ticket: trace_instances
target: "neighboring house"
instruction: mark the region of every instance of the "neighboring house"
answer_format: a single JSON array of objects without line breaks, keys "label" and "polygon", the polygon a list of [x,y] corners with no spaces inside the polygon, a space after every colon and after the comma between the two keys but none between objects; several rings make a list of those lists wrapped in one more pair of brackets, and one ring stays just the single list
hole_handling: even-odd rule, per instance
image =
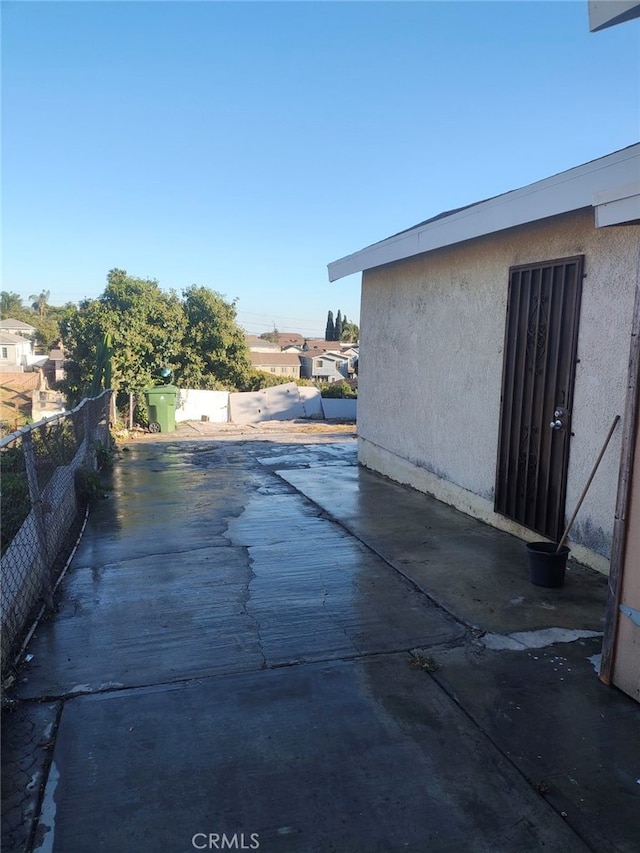
[{"label": "neighboring house", "polygon": [[279,344],[274,342],[263,339],[255,335],[246,335],[245,339],[248,347],[251,352],[280,352],[281,348]]},{"label": "neighboring house", "polygon": [[306,339],[303,349],[307,352],[316,354],[318,353],[331,351],[334,352],[340,352],[343,348],[347,348],[352,345],[343,342],[320,339]]},{"label": "neighboring house", "polygon": [[0,372],[16,372],[21,371],[28,367],[33,356],[32,341],[21,335],[10,332],[4,330],[0,330]]},{"label": "neighboring house", "polygon": [[318,355],[314,355],[310,352],[304,352],[300,354],[301,370],[301,375],[314,381],[331,383],[349,378],[350,374],[349,359],[338,352],[324,352]]},{"label": "neighboring house", "polygon": [[305,339],[300,333],[279,333],[279,345],[282,350],[284,350],[291,345],[301,347],[304,345]]},{"label": "neighboring house", "polygon": [[[347,342],[342,342],[312,339],[307,341],[304,349],[301,354],[303,358],[303,376],[321,381],[338,381],[343,378],[353,377],[355,373],[355,366],[358,360],[358,346]],[[335,375],[337,370],[340,376]]]},{"label": "neighboring house", "polygon": [[253,366],[256,369],[279,376],[288,376],[296,378],[300,378],[301,372],[299,356],[295,354],[282,352],[278,348],[278,352],[263,352],[251,351],[250,355]]},{"label": "neighboring house", "polygon": [[31,339],[35,336],[36,332],[35,327],[16,319],[8,318],[0,321],[0,331],[7,332]]},{"label": "neighboring house", "polygon": [[348,372],[350,377],[354,377],[357,376],[357,371],[359,354],[359,350],[357,345],[353,346],[350,346],[341,350],[342,356],[346,357],[348,361]]},{"label": "neighboring house", "polygon": [[[640,143],[525,187],[440,215],[329,265],[330,280],[362,271],[361,342],[365,356],[359,371],[359,461],[368,467],[431,494],[465,512],[528,540],[544,537],[557,541],[582,491],[614,416],[624,412],[634,299],[639,277],[640,225]],[[606,573],[609,569],[622,432],[617,430],[570,534],[572,556]]]},{"label": "neighboring house", "polygon": [[57,346],[49,352],[48,359],[43,368],[45,375],[49,382],[58,382],[63,380],[66,376],[64,365],[66,358],[63,346],[63,342],[59,341]]}]

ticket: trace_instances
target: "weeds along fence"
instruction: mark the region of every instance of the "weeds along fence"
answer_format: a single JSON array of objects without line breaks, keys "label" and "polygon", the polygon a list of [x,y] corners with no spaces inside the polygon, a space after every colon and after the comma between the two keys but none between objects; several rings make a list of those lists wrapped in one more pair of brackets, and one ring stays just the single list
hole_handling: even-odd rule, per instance
[{"label": "weeds along fence", "polygon": [[83,472],[96,470],[98,449],[109,444],[109,419],[110,391],[105,391],[100,396],[85,400],[72,411],[22,428],[0,440],[1,555],[0,562],[2,623],[1,628],[2,671],[11,663],[18,643],[33,620],[41,603],[52,608],[54,587],[60,566],[59,555],[66,545],[82,509],[77,495]]}]

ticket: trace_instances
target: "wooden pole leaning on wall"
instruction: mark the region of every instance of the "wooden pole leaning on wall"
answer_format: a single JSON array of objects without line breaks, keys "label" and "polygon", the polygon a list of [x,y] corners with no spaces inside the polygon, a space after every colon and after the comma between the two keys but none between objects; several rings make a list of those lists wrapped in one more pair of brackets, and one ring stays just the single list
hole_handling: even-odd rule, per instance
[{"label": "wooden pole leaning on wall", "polygon": [[620,420],[620,416],[616,415],[603,445],[586,484],[579,498],[576,506],[557,546],[556,553],[559,553],[564,544],[575,519],[589,488],[594,477],[615,429]]}]

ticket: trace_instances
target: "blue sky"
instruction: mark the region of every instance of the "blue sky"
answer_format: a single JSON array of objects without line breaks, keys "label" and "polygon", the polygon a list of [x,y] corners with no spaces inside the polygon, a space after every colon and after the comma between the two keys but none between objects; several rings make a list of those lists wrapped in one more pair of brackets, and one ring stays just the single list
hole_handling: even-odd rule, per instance
[{"label": "blue sky", "polygon": [[97,296],[104,290],[107,271],[115,266],[179,291],[196,282],[238,299],[238,320],[256,334],[274,327],[322,336],[328,309],[359,319],[359,276],[328,284],[326,264],[447,209],[514,189],[640,140],[640,20],[589,34],[586,0],[535,2],[88,2],[2,2],[2,136],[3,288],[27,296],[48,289],[52,305]]}]

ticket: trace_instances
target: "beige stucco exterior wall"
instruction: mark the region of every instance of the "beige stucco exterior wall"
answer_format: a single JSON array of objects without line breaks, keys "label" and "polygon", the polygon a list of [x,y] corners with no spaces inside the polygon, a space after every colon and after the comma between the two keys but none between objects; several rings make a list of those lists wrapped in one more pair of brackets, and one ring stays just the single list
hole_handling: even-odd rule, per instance
[{"label": "beige stucco exterior wall", "polygon": [[[568,476],[567,517],[583,489],[614,415],[623,413],[634,290],[638,271],[640,226],[595,229],[593,211],[588,208],[364,272],[362,287],[358,425],[360,463],[433,495],[476,517],[530,540],[540,536],[493,512],[505,320],[510,266],[585,254],[585,265],[574,400],[573,429]],[[616,432],[572,530],[571,545],[574,557],[607,572],[617,484],[620,434]]]}]

